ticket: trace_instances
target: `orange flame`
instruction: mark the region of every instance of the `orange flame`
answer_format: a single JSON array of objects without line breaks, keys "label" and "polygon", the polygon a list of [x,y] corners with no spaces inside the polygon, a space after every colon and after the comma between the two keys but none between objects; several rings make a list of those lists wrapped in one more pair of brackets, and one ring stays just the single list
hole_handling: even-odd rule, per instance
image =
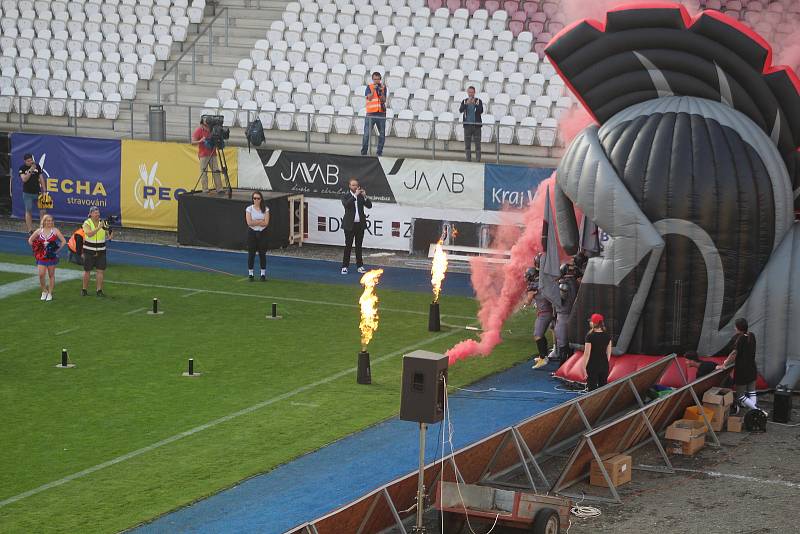
[{"label": "orange flame", "polygon": [[438,302],[441,290],[441,285],[445,277],[448,265],[447,255],[442,246],[442,240],[440,239],[436,245],[432,262],[431,275],[431,282],[433,290],[434,299],[433,300],[434,303]]},{"label": "orange flame", "polygon": [[361,340],[362,350],[366,350],[367,346],[373,337],[373,333],[377,330],[379,322],[379,317],[377,308],[378,298],[375,292],[375,287],[378,283],[384,269],[375,269],[367,272],[361,277],[360,282],[364,286],[364,290],[359,300],[361,315],[359,326],[361,334]]}]

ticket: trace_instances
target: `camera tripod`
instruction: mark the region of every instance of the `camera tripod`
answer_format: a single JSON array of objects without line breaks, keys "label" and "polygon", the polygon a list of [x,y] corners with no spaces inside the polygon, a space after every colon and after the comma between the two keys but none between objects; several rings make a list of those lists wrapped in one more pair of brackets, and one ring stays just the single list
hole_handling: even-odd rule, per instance
[{"label": "camera tripod", "polygon": [[232,188],[229,177],[226,155],[224,151],[214,147],[214,151],[211,157],[210,157],[201,171],[191,192],[197,191],[201,180],[205,176],[207,176],[208,168],[214,157],[217,157],[218,163],[220,168],[220,172],[225,180],[223,185],[227,191],[227,196],[230,200],[232,197]]}]

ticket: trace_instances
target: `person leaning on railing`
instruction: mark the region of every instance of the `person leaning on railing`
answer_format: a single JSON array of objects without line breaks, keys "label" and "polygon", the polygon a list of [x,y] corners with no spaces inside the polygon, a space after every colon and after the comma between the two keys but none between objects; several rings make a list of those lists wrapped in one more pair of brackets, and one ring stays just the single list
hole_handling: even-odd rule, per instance
[{"label": "person leaning on railing", "polygon": [[468,97],[462,101],[459,110],[462,114],[464,133],[466,160],[471,162],[471,144],[474,139],[476,159],[479,163],[481,160],[481,137],[482,115],[484,108],[482,100],[475,97],[476,90],[474,86],[467,87]]}]

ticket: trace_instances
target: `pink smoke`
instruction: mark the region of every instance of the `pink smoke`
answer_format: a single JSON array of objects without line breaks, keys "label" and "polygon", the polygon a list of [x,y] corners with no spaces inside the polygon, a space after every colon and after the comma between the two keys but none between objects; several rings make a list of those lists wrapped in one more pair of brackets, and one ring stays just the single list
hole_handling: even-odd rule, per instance
[{"label": "pink smoke", "polygon": [[[482,258],[476,258],[471,261],[471,279],[480,307],[478,316],[482,329],[479,340],[470,339],[462,341],[453,347],[447,353],[450,364],[474,355],[489,355],[496,346],[502,342],[502,326],[517,306],[525,290],[524,272],[532,265],[535,255],[541,251],[541,238],[546,197],[545,192],[550,189],[552,203],[555,180],[555,171],[549,178],[540,183],[530,205],[523,215],[522,230],[513,224],[502,224],[492,239],[492,247],[502,250],[510,250],[511,260],[501,267],[486,261]],[[562,260],[568,257],[561,247],[557,237],[557,246]]]}]

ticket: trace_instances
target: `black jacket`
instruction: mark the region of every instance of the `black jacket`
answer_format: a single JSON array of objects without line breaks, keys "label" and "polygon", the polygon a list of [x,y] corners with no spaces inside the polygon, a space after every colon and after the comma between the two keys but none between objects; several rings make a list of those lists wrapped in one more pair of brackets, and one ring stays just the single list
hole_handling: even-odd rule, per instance
[{"label": "black jacket", "polygon": [[345,231],[349,231],[353,230],[356,211],[356,207],[357,207],[361,223],[362,222],[366,222],[366,217],[364,208],[370,209],[372,206],[372,201],[364,196],[358,196],[357,201],[349,191],[342,196],[341,201],[345,209],[342,226]]},{"label": "black jacket", "polygon": [[[480,99],[476,98],[476,113],[475,122],[482,123],[482,114],[484,110],[483,104]],[[466,123],[467,101],[469,99],[463,99],[458,112],[462,113],[462,120]],[[477,126],[480,127],[480,125]]]}]

